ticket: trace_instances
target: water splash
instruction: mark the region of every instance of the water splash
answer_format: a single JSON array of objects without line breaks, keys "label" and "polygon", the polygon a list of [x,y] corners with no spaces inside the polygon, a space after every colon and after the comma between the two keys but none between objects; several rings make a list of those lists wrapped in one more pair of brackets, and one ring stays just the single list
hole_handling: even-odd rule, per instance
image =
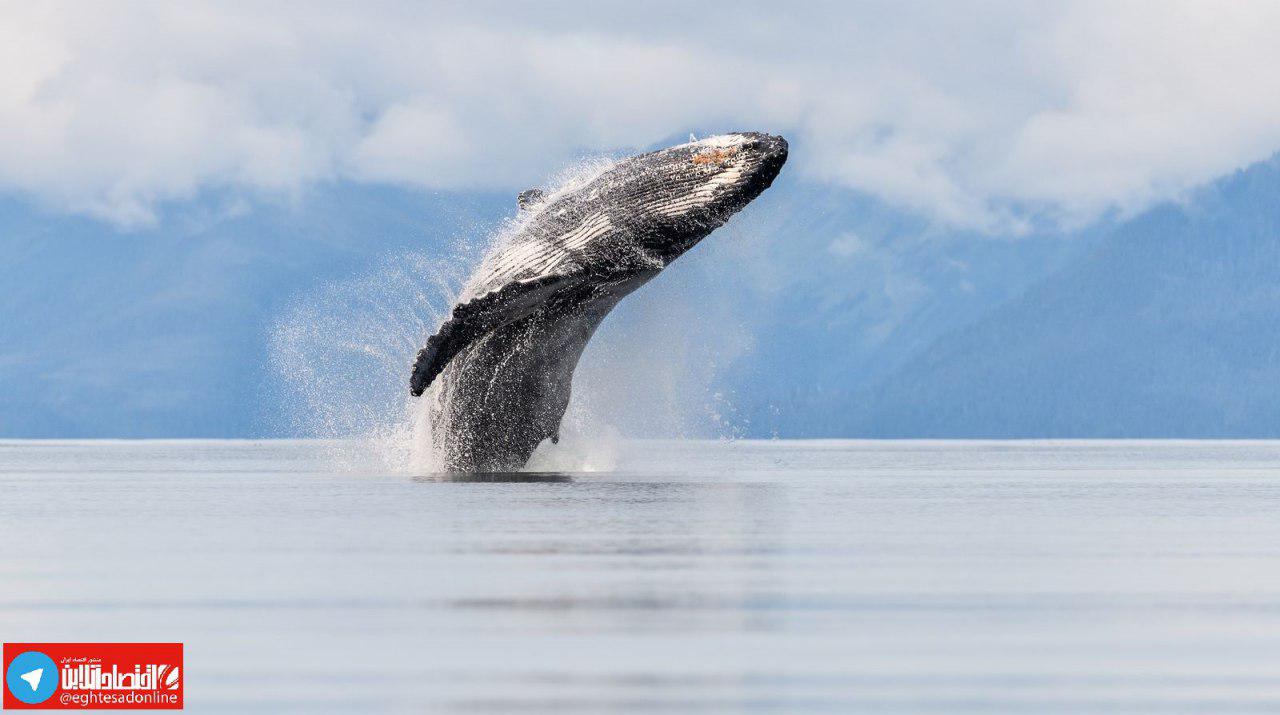
[{"label": "water splash", "polygon": [[327,285],[298,298],[272,329],[269,358],[288,397],[284,413],[291,433],[346,442],[348,447],[337,455],[345,462],[364,462],[371,452],[387,469],[400,470],[410,466],[413,416],[417,407],[405,390],[409,359],[420,345],[422,336],[434,330],[444,317],[465,275],[466,251],[455,251],[456,257],[441,260],[419,253],[386,257],[361,276]]},{"label": "water splash", "polygon": [[[372,465],[391,471],[431,472],[438,463],[429,420],[430,406],[440,397],[435,386],[420,398],[409,397],[406,383],[414,354],[440,326],[480,260],[512,240],[539,208],[508,218],[492,233],[457,237],[440,256],[419,252],[384,257],[362,275],[319,287],[296,298],[270,331],[269,358],[286,398],[283,416],[289,433],[330,440],[335,445],[334,457],[352,468],[367,469]],[[548,200],[582,186],[613,165],[609,158],[591,158],[572,165],[550,178]]]}]

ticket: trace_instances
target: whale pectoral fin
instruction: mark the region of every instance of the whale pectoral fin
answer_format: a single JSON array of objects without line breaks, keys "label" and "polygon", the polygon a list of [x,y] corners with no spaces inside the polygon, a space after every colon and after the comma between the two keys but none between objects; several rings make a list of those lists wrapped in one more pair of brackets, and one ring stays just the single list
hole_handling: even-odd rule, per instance
[{"label": "whale pectoral fin", "polygon": [[415,397],[421,395],[452,358],[476,337],[451,320],[445,323],[437,333],[428,338],[426,345],[417,352],[410,383],[410,394]]},{"label": "whale pectoral fin", "polygon": [[583,285],[588,279],[587,274],[578,272],[541,277],[537,279],[513,283],[490,293],[454,307],[450,317],[417,353],[410,382],[410,395],[420,396],[458,353],[483,335],[526,316],[541,307],[553,296]]}]

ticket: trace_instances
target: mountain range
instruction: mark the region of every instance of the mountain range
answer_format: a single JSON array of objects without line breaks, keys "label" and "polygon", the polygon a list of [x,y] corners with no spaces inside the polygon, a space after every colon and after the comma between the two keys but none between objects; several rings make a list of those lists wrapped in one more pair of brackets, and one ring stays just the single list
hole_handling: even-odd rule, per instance
[{"label": "mountain range", "polygon": [[[636,435],[837,437],[1280,437],[1280,400],[1276,400],[1280,250],[1280,161],[1273,158],[1203,187],[1185,199],[1071,231],[1048,229],[1008,238],[954,230],[854,191],[782,177],[762,198],[615,310],[589,348],[575,383],[575,419],[598,419]],[[412,348],[432,314],[402,315],[377,301],[343,299],[345,290],[418,291],[460,274],[515,208],[514,192],[425,193],[403,188],[342,183],[274,199],[213,193],[165,207],[156,226],[127,230],[46,210],[19,196],[0,203],[0,437],[269,437],[324,432],[296,418],[297,396],[287,388],[290,366],[271,357],[283,325],[311,322],[318,327],[309,347],[335,380],[353,378],[342,397],[356,411],[401,400]],[[372,347],[356,334],[326,336],[327,325],[363,326],[400,337]],[[421,273],[421,288],[380,278],[391,264],[399,277]],[[378,361],[343,360],[341,354],[381,353]]]}]

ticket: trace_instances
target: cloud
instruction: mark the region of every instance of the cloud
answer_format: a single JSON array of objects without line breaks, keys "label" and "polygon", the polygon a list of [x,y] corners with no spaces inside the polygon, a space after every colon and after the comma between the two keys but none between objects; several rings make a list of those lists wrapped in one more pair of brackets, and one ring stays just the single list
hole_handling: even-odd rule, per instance
[{"label": "cloud", "polygon": [[1032,216],[1080,222],[1107,210],[1134,211],[1280,149],[1280,51],[1270,29],[1280,25],[1280,6],[1273,3],[805,3],[470,3],[192,3],[7,3],[0,7],[0,189],[27,195],[58,210],[91,214],[125,226],[152,222],[158,206],[213,188],[288,194],[320,181],[398,182],[430,188],[523,188],[584,153],[642,147],[692,130],[758,128],[782,132],[793,140],[795,174],[859,189],[953,225],[999,232],[1017,231]]}]

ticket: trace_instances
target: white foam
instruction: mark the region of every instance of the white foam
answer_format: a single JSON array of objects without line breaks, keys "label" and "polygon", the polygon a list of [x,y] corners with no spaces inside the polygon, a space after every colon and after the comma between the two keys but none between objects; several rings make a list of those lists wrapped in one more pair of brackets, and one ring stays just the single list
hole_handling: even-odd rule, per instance
[{"label": "white foam", "polygon": [[747,137],[741,134],[735,133],[718,135],[699,140],[684,143],[672,148],[680,148],[695,147],[713,149],[724,149],[740,147],[746,142]]}]

